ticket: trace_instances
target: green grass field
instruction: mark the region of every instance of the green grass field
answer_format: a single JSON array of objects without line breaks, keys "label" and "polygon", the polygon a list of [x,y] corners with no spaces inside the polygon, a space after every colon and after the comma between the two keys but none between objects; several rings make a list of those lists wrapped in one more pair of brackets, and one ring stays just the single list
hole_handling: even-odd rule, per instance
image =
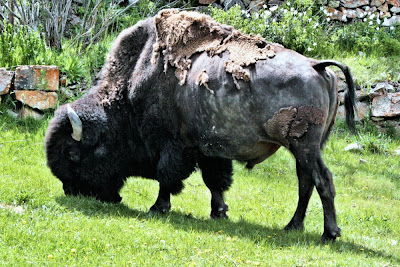
[{"label": "green grass field", "polygon": [[240,163],[235,163],[234,183],[226,195],[226,201],[230,208],[230,220],[213,220],[209,219],[210,207],[210,193],[202,181],[200,172],[195,172],[185,183],[186,187],[180,195],[172,197],[172,211],[166,215],[148,216],[147,211],[157,198],[158,182],[137,178],[130,178],[121,191],[124,200],[119,204],[105,204],[90,198],[65,196],[60,182],[54,177],[46,166],[43,141],[48,121],[16,121],[0,113],[0,266],[254,266],[400,266],[400,156],[391,155],[400,145],[400,141],[387,141],[386,153],[381,154],[344,152],[344,148],[353,140],[345,134],[334,132],[324,150],[323,158],[333,174],[337,191],[336,204],[339,225],[342,229],[342,236],[334,243],[323,243],[319,240],[323,230],[323,214],[318,194],[314,191],[308,210],[304,232],[286,232],[281,229],[289,222],[297,204],[297,181],[293,156],[283,149],[249,172]]}]

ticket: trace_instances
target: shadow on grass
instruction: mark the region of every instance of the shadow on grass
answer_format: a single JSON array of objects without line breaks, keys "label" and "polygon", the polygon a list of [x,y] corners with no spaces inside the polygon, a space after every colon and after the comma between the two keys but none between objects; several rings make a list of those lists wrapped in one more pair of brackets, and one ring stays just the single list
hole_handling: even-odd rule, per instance
[{"label": "shadow on grass", "polygon": [[228,219],[213,220],[215,219],[194,218],[191,214],[187,214],[177,211],[171,211],[167,214],[156,214],[151,215],[146,212],[129,208],[124,203],[111,204],[98,201],[93,198],[64,196],[60,196],[56,200],[59,204],[72,210],[82,212],[85,216],[134,218],[140,220],[158,220],[164,223],[172,225],[175,228],[184,231],[191,231],[206,232],[216,235],[227,235],[231,237],[236,237],[248,239],[257,244],[267,244],[272,247],[279,249],[295,246],[302,247],[312,247],[329,245],[329,249],[334,253],[348,253],[370,257],[376,257],[391,261],[400,262],[400,258],[393,255],[389,255],[381,251],[377,251],[357,244],[353,242],[343,241],[339,238],[336,242],[327,244],[321,241],[321,236],[315,233],[295,231],[289,233],[280,228],[263,226],[264,225],[248,222],[244,219],[237,221],[232,221]]}]

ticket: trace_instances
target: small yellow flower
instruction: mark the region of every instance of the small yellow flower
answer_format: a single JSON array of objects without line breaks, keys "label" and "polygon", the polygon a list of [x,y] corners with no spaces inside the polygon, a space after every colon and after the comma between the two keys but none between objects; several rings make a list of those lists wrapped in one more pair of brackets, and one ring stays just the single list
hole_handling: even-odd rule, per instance
[{"label": "small yellow flower", "polygon": [[71,252],[72,254],[76,253],[76,249],[74,248],[70,250],[72,251]]},{"label": "small yellow flower", "polygon": [[135,227],[133,225],[129,225],[129,228],[133,229]]},{"label": "small yellow flower", "polygon": [[110,248],[110,244],[106,244],[106,246],[105,244],[106,248]]},{"label": "small yellow flower", "polygon": [[25,221],[21,222],[25,225],[27,224],[27,221],[23,220]]},{"label": "small yellow flower", "polygon": [[92,241],[95,242],[98,240],[95,238],[93,238]]},{"label": "small yellow flower", "polygon": [[49,254],[48,257],[48,259],[53,259],[55,257],[51,254]]}]

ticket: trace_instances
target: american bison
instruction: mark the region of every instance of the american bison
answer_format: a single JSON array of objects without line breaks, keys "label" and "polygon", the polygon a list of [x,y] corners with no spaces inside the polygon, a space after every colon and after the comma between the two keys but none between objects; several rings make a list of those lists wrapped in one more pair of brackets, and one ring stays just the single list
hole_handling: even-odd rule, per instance
[{"label": "american bison", "polygon": [[340,229],[337,225],[334,203],[335,191],[331,173],[325,165],[321,157],[321,147],[328,137],[334,122],[338,106],[337,82],[334,73],[326,67],[333,65],[338,67],[344,72],[348,86],[345,98],[346,116],[349,127],[354,130],[354,87],[351,75],[347,67],[335,61],[320,61],[301,55],[278,44],[269,43],[259,36],[243,34],[229,26],[219,24],[208,16],[193,12],[180,12],[174,9],[161,11],[157,16],[140,21],[134,26],[125,30],[119,35],[107,57],[107,61],[95,86],[82,98],[58,109],[50,123],[46,137],[46,149],[48,164],[54,175],[62,181],[65,194],[93,196],[102,201],[120,202],[119,190],[129,176],[140,176],[157,180],[160,186],[157,200],[149,211],[164,213],[171,209],[170,195],[179,193],[183,187],[182,181],[192,173],[196,166],[201,169],[203,180],[211,192],[211,218],[227,217],[228,206],[224,202],[223,194],[232,184],[232,160],[246,162],[249,168],[271,156],[283,145],[295,156],[299,187],[299,198],[297,210],[285,230],[302,229],[308,203],[315,185],[321,199],[324,213],[324,240],[335,240],[340,234]]}]

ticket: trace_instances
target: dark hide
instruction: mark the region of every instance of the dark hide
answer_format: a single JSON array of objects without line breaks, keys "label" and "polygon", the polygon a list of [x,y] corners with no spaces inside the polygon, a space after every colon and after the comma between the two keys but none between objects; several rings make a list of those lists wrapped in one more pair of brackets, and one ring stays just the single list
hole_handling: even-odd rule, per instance
[{"label": "dark hide", "polygon": [[67,115],[67,106],[60,107],[51,122],[46,137],[46,149],[48,164],[52,171],[62,182],[66,194],[93,196],[101,200],[116,202],[121,200],[118,193],[124,182],[130,176],[138,176],[158,180],[160,187],[158,198],[150,210],[154,212],[167,212],[170,208],[170,195],[179,193],[183,187],[182,180],[186,179],[197,166],[201,169],[204,181],[211,192],[211,216],[215,218],[226,217],[228,208],[223,199],[223,193],[232,183],[232,160],[246,161],[249,168],[267,158],[283,146],[290,150],[296,159],[296,164],[299,181],[299,203],[294,216],[285,229],[302,229],[307,205],[315,186],[322,200],[325,224],[323,238],[332,241],[341,234],[337,225],[334,203],[335,190],[330,172],[322,161],[320,150],[333,124],[338,106],[337,85],[334,73],[325,67],[331,65],[339,66],[345,73],[349,86],[346,104],[349,125],[354,127],[354,89],[350,73],[346,67],[334,61],[319,61],[311,59],[277,45],[272,45],[276,56],[242,67],[249,75],[249,80],[234,79],[232,73],[226,72],[225,63],[229,58],[228,51],[212,56],[203,51],[193,54],[185,83],[180,85],[172,65],[165,69],[164,57],[153,57],[153,46],[157,39],[154,18],[149,18],[122,32],[110,52],[99,81],[86,96],[70,104],[82,122],[83,128],[82,141],[76,141],[71,137],[72,127]]}]

